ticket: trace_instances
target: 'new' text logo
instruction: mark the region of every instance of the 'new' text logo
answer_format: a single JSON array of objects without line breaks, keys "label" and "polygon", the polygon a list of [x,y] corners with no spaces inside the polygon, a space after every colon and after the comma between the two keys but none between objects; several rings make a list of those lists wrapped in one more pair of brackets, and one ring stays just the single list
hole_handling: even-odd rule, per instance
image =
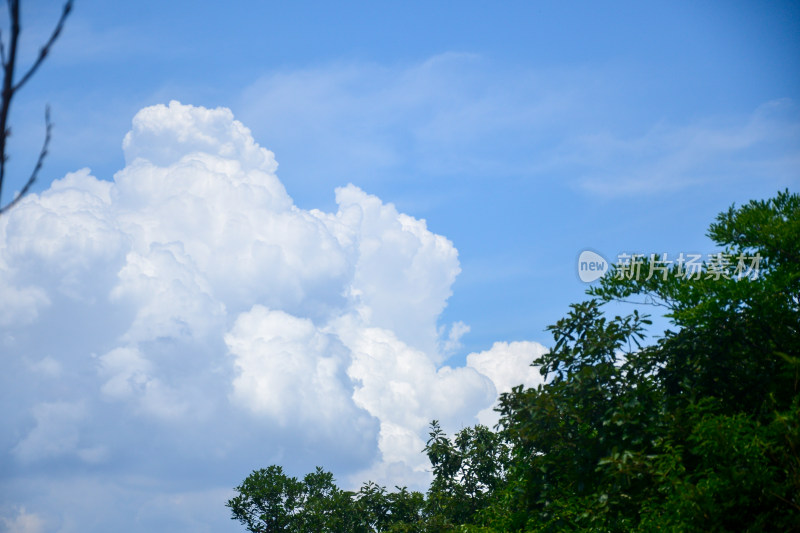
[{"label": "'new' text logo", "polygon": [[607,271],[609,267],[608,263],[601,255],[589,250],[584,250],[580,255],[578,259],[578,274],[581,281],[588,283],[592,282],[603,276]]}]

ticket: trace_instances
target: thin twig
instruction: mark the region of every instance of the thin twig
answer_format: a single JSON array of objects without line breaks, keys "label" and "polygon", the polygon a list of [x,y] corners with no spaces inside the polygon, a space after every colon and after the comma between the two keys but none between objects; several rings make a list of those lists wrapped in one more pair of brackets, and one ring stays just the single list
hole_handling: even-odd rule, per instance
[{"label": "thin twig", "polygon": [[48,148],[51,138],[52,124],[50,120],[50,109],[48,105],[45,110],[46,132],[45,139],[33,171],[27,182],[21,190],[9,204],[3,207],[0,207],[0,215],[11,208],[18,203],[27,192],[37,179],[39,171],[41,170],[45,158],[48,152]]},{"label": "thin twig", "polygon": [[785,503],[796,509],[800,511],[800,505],[784,498],[778,494],[772,491],[768,491],[771,495],[776,497]]},{"label": "thin twig", "polygon": [[2,65],[5,66],[6,62],[5,50],[4,45],[2,39],[2,33],[0,30],[0,60],[2,61]]},{"label": "thin twig", "polygon": [[13,87],[14,92],[15,91],[19,90],[31,77],[39,67],[48,54],[53,44],[63,29],[64,23],[72,8],[73,0],[68,0],[65,4],[58,22],[46,44],[41,48],[38,58],[29,69]]},{"label": "thin twig", "polygon": [[0,108],[0,191],[1,193],[5,175],[5,164],[7,160],[6,147],[7,139],[11,133],[7,125],[8,116],[11,102],[14,94],[13,83],[17,44],[20,30],[19,19],[19,4],[18,0],[8,0],[8,5],[11,28],[8,61],[3,64],[2,106]]},{"label": "thin twig", "polygon": [[[62,31],[65,21],[72,9],[73,0],[67,0],[63,8],[62,13],[52,33],[40,52],[36,60],[18,82],[14,83],[14,74],[17,55],[17,48],[20,31],[20,0],[7,0],[11,27],[7,56],[5,46],[0,37],[0,57],[2,61],[3,76],[0,111],[0,198],[2,193],[8,156],[6,151],[8,137],[12,134],[8,124],[8,120],[11,102],[15,94],[33,75],[47,56],[52,46]],[[25,185],[17,196],[6,207],[0,207],[0,215],[16,204],[28,191],[35,181],[46,157],[50,139],[52,126],[50,119],[49,107],[45,109],[46,129],[45,141],[33,171]]]}]

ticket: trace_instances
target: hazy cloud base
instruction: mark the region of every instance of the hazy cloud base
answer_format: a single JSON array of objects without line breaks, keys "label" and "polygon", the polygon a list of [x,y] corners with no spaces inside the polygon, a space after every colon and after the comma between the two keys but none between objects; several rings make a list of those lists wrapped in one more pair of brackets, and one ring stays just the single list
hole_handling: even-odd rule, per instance
[{"label": "hazy cloud base", "polygon": [[[350,184],[336,189],[337,212],[298,209],[277,177],[274,154],[259,146],[229,110],[194,107],[175,102],[141,109],[123,143],[127,165],[110,181],[98,180],[87,168],[63,177],[40,195],[29,196],[0,221],[0,333],[5,370],[0,385],[9,414],[0,419],[2,523],[8,531],[105,531],[127,513],[141,524],[160,523],[169,506],[175,530],[199,531],[227,526],[224,496],[251,469],[278,462],[299,473],[319,464],[334,469],[342,482],[354,485],[367,478],[421,488],[428,481],[427,462],[421,453],[429,420],[437,417],[449,431],[481,421],[493,424],[495,398],[521,377],[531,386],[540,378],[529,364],[544,348],[536,343],[498,343],[488,351],[469,356],[465,367],[442,366],[468,325],[437,323],[460,269],[456,248],[444,237],[430,232],[424,223]],[[127,503],[97,507],[110,499]],[[71,496],[78,486],[86,496]]]}]

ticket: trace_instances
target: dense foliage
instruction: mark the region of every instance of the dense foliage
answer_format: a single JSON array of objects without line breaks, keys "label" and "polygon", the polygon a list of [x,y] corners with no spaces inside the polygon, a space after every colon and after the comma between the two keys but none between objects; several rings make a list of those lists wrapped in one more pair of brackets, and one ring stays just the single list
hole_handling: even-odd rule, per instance
[{"label": "dense foliage", "polygon": [[[692,272],[683,261],[667,261],[664,256],[632,257],[630,263],[618,265],[588,292],[589,300],[572,306],[568,315],[549,328],[556,342],[550,352],[533,362],[548,379],[544,385],[528,389],[519,386],[499,399],[500,423],[495,432],[483,426],[468,427],[449,439],[434,420],[425,450],[432,465],[433,481],[426,495],[401,489],[393,493],[368,482],[356,493],[339,491],[330,475],[319,469],[301,482],[285,476],[278,466],[252,473],[238,489],[239,496],[227,502],[234,516],[254,532],[291,531],[525,531],[530,532],[607,531],[800,531],[800,201],[800,196],[786,191],[767,201],[754,201],[719,215],[707,235],[724,250]],[[663,307],[673,326],[652,344],[644,344],[644,332],[649,320],[635,309],[629,316],[606,317],[603,306],[615,301],[635,302]]]}]

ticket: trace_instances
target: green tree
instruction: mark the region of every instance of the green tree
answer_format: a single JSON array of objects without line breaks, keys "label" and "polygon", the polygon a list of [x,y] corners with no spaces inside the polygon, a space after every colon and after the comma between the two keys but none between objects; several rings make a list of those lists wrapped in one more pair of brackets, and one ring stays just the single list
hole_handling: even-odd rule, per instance
[{"label": "green tree", "polygon": [[[488,521],[496,530],[557,531],[786,531],[800,529],[800,480],[798,386],[800,375],[800,196],[784,191],[768,201],[754,201],[719,215],[707,234],[724,250],[707,262],[697,275],[688,275],[677,262],[662,271],[663,257],[644,258],[640,273],[653,275],[633,276],[622,267],[613,269],[590,294],[591,300],[573,306],[569,315],[550,328],[556,341],[552,351],[535,361],[549,381],[536,389],[516,388],[501,398],[502,431],[514,449],[506,488],[494,496]],[[654,345],[642,346],[644,318],[636,310],[630,316],[607,319],[602,312],[605,303],[636,300],[663,308],[673,325]]]},{"label": "green tree", "polygon": [[431,422],[431,428],[425,449],[432,466],[433,479],[427,495],[426,509],[428,524],[446,529],[453,526],[474,523],[478,513],[488,505],[489,497],[496,488],[502,484],[509,459],[509,450],[502,436],[481,425],[464,428],[451,439],[443,432],[437,420]]},{"label": "green tree", "polygon": [[295,478],[285,475],[281,467],[274,465],[265,469],[261,469],[253,472],[235,489],[239,494],[227,502],[227,506],[231,509],[233,519],[238,520],[247,527],[248,531],[255,533],[273,533],[289,531],[295,531],[297,523],[295,518],[302,506],[304,485]]},{"label": "green tree", "polygon": [[[501,397],[500,409],[505,436],[513,448],[513,458],[509,484],[512,492],[500,500],[502,507],[493,523],[505,530],[538,529],[550,531],[589,529],[601,521],[603,529],[630,529],[626,519],[634,495],[641,495],[644,483],[640,472],[644,458],[651,452],[652,435],[658,432],[658,401],[651,378],[639,365],[643,328],[650,321],[636,312],[629,316],[605,320],[598,301],[593,300],[573,306],[569,315],[550,328],[556,343],[551,351],[536,361],[550,381],[534,389],[516,388]],[[602,479],[597,469],[606,458],[619,459],[625,468]]]},{"label": "green tree", "polygon": [[363,525],[363,518],[357,514],[357,508],[353,499],[353,494],[342,490],[335,485],[333,475],[318,466],[315,471],[306,475],[303,480],[301,509],[298,513],[296,519],[298,531],[335,532],[368,531]]},{"label": "green tree", "polygon": [[267,468],[253,471],[236,490],[239,494],[228,501],[227,506],[231,509],[232,519],[240,521],[252,533],[294,532],[365,533],[377,531],[423,531],[424,495],[398,487],[397,492],[387,493],[385,488],[370,482],[364,484],[358,493],[344,491],[336,485],[332,474],[319,467],[301,480],[286,475],[280,466],[274,465]]}]

